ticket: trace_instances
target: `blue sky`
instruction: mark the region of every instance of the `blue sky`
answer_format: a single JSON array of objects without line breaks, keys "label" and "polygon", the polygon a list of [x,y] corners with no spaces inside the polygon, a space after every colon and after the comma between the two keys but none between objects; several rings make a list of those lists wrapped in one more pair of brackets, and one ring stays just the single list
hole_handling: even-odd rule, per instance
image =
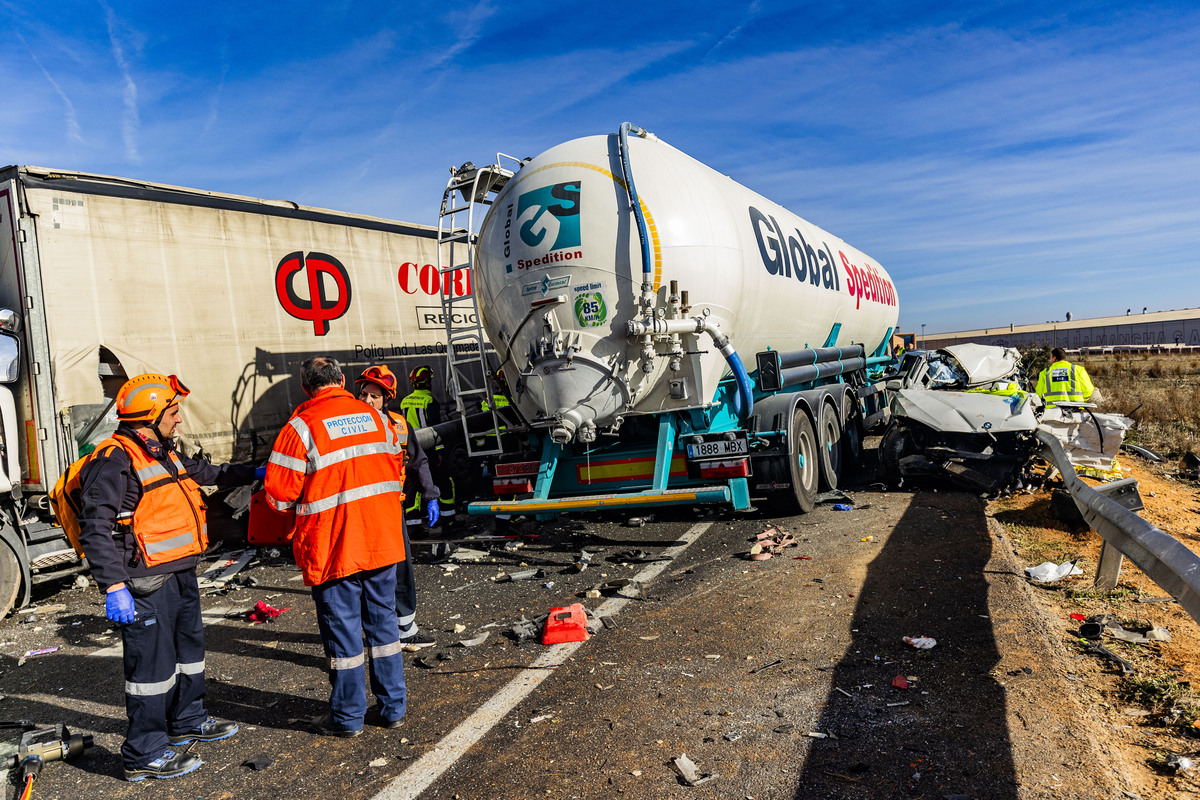
[{"label": "blue sky", "polygon": [[379,3],[296,0],[286,3],[0,2],[0,162],[95,172],[433,224],[449,165],[490,160],[498,152],[527,157],[577,136],[613,132],[626,119],[855,245],[882,263],[898,285],[903,329],[929,332],[1109,315],[1200,306],[1200,7],[1193,3],[910,3],[668,2],[641,4],[538,2]]}]

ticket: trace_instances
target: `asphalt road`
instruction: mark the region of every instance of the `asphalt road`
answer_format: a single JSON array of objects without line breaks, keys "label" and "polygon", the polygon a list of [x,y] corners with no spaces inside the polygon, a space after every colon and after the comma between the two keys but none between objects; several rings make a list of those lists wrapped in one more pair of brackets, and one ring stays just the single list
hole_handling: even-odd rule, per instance
[{"label": "asphalt road", "polygon": [[[405,657],[410,709],[401,729],[368,728],[357,740],[314,735],[303,722],[326,709],[327,681],[311,598],[288,559],[265,557],[238,575],[257,584],[205,597],[209,711],[243,725],[232,740],[194,746],[206,761],[201,770],[177,780],[123,782],[119,753],[124,723],[120,652],[96,588],[39,592],[38,603],[67,606],[30,621],[26,611],[0,623],[0,715],[94,733],[96,745],[77,760],[48,764],[33,797],[346,798],[830,798],[942,797],[1003,798],[1102,796],[1098,786],[1077,794],[1094,754],[1085,731],[1041,708],[1040,695],[1061,690],[1047,665],[1054,657],[1005,544],[978,497],[954,492],[886,493],[858,490],[850,512],[824,504],[805,516],[773,516],[766,510],[737,515],[682,508],[639,528],[595,515],[524,525],[523,547],[506,553],[503,539],[462,545],[491,549],[480,563],[418,564],[419,622],[439,645]],[[544,647],[537,641],[518,642],[512,627],[578,601],[607,622],[586,642]],[[767,561],[747,558],[754,537],[772,526],[797,541]],[[259,600],[287,611],[267,623],[251,625],[244,616]],[[673,763],[684,753],[709,781],[687,786]],[[623,579],[637,582],[585,599],[585,590]],[[902,641],[904,636],[934,637],[937,646],[923,651]],[[535,579],[505,582],[496,576],[541,568]],[[26,651],[57,646],[58,651],[17,661]],[[573,566],[586,548],[592,564],[582,573]]]}]

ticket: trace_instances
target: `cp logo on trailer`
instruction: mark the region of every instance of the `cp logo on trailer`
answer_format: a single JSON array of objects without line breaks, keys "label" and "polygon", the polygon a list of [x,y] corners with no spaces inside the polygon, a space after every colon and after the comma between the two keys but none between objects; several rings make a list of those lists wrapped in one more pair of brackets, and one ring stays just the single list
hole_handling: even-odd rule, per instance
[{"label": "cp logo on trailer", "polygon": [[[278,265],[275,278],[275,286],[278,300],[285,311],[295,318],[313,322],[314,335],[321,336],[328,334],[330,322],[343,316],[349,308],[351,300],[351,284],[347,270],[337,259],[329,255],[313,252],[305,256],[300,250],[286,255]],[[306,289],[306,297],[297,292],[296,275],[302,275],[302,287]],[[333,289],[332,299],[328,292]]]}]

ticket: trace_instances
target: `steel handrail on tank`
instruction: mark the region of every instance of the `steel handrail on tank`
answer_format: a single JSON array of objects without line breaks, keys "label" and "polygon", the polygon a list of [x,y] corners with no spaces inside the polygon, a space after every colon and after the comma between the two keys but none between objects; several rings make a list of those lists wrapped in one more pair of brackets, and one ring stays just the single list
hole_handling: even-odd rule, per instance
[{"label": "steel handrail on tank", "polygon": [[1038,430],[1035,434],[1044,446],[1044,453],[1058,468],[1067,489],[1085,521],[1108,543],[1115,547],[1180,604],[1195,621],[1200,622],[1200,558],[1180,542],[1136,514],[1082,481],[1077,475],[1061,442],[1050,431]]},{"label": "steel handrail on tank", "polygon": [[[691,320],[662,320],[653,316],[655,296],[652,281],[653,272],[648,231],[640,199],[636,191],[628,147],[628,135],[631,130],[639,137],[648,138],[654,136],[642,128],[625,121],[620,127],[618,139],[620,159],[628,196],[639,234],[642,263],[642,306],[643,320],[631,321],[628,328],[630,337],[651,335],[660,332],[654,329],[641,333],[634,333],[634,327],[639,325],[645,328],[657,328],[660,323],[679,323],[676,330],[666,330],[661,333],[708,333],[728,364],[735,378],[738,390],[734,400],[734,413],[740,418],[747,418],[753,411],[753,384],[738,354],[729,340],[714,323],[707,321],[706,317],[697,317]],[[653,371],[653,366],[648,359],[643,365],[643,371]],[[694,322],[695,327],[687,327]]]}]

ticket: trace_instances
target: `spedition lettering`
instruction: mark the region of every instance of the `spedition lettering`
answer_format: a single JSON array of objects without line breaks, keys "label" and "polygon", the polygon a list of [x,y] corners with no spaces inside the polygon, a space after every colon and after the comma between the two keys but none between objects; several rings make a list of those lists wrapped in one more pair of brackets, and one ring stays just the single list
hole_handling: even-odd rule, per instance
[{"label": "spedition lettering", "polygon": [[582,250],[576,250],[574,251],[552,252],[543,257],[532,259],[522,259],[518,260],[517,265],[518,269],[523,269],[582,258]]},{"label": "spedition lettering", "polygon": [[769,274],[795,279],[835,291],[842,291],[841,270],[846,272],[846,289],[856,300],[856,308],[860,308],[863,299],[885,305],[897,306],[897,298],[893,284],[882,275],[876,267],[868,263],[861,267],[851,263],[845,253],[839,250],[840,270],[828,243],[809,243],[798,228],[786,236],[777,220],[753,207],[748,207],[749,215],[763,263]]}]

